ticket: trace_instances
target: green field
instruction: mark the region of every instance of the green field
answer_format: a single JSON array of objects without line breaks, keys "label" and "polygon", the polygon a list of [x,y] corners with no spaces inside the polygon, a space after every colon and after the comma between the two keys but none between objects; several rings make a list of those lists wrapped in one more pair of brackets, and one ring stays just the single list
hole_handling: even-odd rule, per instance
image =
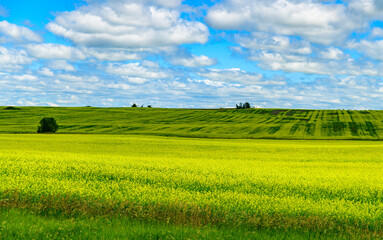
[{"label": "green field", "polygon": [[[91,232],[95,238],[132,238],[143,235],[149,239],[197,239],[261,239],[356,238],[383,238],[383,143],[379,141],[326,141],[229,139],[177,138],[156,136],[118,135],[16,134],[2,134],[0,138],[0,225],[0,238],[17,238],[28,236],[28,232],[37,238],[77,238],[68,234],[73,230],[78,238],[89,238]],[[117,110],[135,113],[140,113],[141,109],[133,110]],[[241,114],[230,111],[222,114]]]},{"label": "green field", "polygon": [[28,212],[28,210],[11,209],[0,210],[0,239],[36,239],[40,240],[45,239],[77,239],[81,240],[86,239],[135,239],[139,240],[152,239],[188,239],[192,240],[197,239],[214,239],[237,240],[260,239],[276,240],[285,239],[311,239],[315,238],[326,239],[331,239],[329,234],[324,234],[307,232],[252,229],[230,228],[221,228],[212,226],[204,227],[197,227],[174,225],[166,223],[151,223],[118,217],[78,218],[72,218],[52,216],[41,216]]},{"label": "green field", "polygon": [[0,133],[36,133],[38,122],[44,117],[55,117],[60,127],[58,133],[85,133],[108,134],[142,134],[167,136],[226,138],[265,138],[298,139],[366,139],[375,140],[383,136],[383,111],[320,110],[267,109],[246,109],[242,110],[230,109],[213,109],[209,110],[187,109],[123,108],[99,108],[85,107],[79,108],[27,107],[20,107],[20,110],[4,110],[5,107],[0,107]]}]

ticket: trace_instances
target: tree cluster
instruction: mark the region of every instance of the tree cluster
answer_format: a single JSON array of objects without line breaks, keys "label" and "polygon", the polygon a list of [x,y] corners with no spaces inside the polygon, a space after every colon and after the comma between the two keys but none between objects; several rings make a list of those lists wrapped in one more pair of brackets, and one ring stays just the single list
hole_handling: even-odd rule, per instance
[{"label": "tree cluster", "polygon": [[[135,103],[134,103],[130,106],[133,108],[137,107],[139,106]],[[149,105],[146,107],[150,108],[153,106]],[[144,105],[141,105],[141,107],[144,107]]]},{"label": "tree cluster", "polygon": [[236,109],[246,109],[251,108],[250,104],[247,102],[243,103],[245,104],[240,103],[238,104],[240,105],[236,104]]}]

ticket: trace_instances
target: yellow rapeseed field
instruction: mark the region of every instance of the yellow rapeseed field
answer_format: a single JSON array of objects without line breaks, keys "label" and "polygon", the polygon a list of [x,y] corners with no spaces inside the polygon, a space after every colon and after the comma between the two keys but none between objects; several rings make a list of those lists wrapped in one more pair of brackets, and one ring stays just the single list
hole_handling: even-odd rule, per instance
[{"label": "yellow rapeseed field", "polygon": [[0,135],[0,207],[21,207],[48,214],[81,215],[122,215],[139,219],[195,225],[219,225],[242,226],[259,228],[304,229],[319,231],[353,231],[366,232],[381,236],[383,224],[383,143],[376,141],[327,141],[194,139],[141,136],[79,135]]}]

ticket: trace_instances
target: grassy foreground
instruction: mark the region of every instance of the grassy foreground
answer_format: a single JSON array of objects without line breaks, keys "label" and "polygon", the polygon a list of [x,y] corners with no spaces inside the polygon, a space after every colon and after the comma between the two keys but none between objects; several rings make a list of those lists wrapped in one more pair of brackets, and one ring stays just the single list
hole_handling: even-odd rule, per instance
[{"label": "grassy foreground", "polygon": [[[296,141],[201,139],[108,135],[19,135],[0,135],[0,209],[22,209],[37,216],[53,218],[53,222],[64,218],[85,219],[100,218],[130,220],[144,229],[168,224],[175,234],[190,231],[188,234],[210,226],[206,234],[214,234],[216,228],[242,235],[257,231],[276,234],[299,232],[313,236],[330,235],[334,238],[383,238],[383,143],[375,141]],[[211,236],[220,239],[222,232]],[[96,226],[98,219],[88,224]]]},{"label": "grassy foreground", "polygon": [[275,240],[286,239],[331,239],[332,235],[328,234],[313,233],[309,232],[269,230],[232,228],[202,227],[179,226],[163,223],[148,223],[135,221],[128,218],[107,218],[103,217],[95,218],[72,218],[45,216],[36,215],[25,210],[13,209],[0,209],[0,239],[37,239],[41,240],[46,239],[133,239],[141,240],[174,239],[188,239],[192,240],[199,239],[203,239],[207,240],[214,239],[236,240],[261,239]]},{"label": "grassy foreground", "polygon": [[195,109],[117,108],[98,108],[84,107],[80,108],[30,107],[21,107],[17,110],[4,110],[5,107],[0,107],[0,133],[36,133],[38,122],[44,117],[54,117],[60,125],[59,133],[87,133],[110,134],[143,134],[169,136],[225,138],[252,138],[309,139],[378,139],[383,135],[383,111],[320,110],[265,109],[248,109],[244,110],[228,109],[201,110]]}]

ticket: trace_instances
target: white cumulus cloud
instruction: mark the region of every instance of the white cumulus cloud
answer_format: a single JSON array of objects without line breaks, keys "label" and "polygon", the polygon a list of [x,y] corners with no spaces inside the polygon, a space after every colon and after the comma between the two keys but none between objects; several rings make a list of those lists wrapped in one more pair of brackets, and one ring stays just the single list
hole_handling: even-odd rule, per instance
[{"label": "white cumulus cloud", "polygon": [[78,45],[89,47],[112,47],[123,48],[156,47],[176,45],[191,43],[205,43],[209,35],[209,29],[201,22],[186,20],[180,17],[181,13],[178,9],[173,7],[179,5],[180,1],[115,1],[111,0],[105,2],[91,1],[88,6],[81,7],[74,11],[69,12],[65,12],[58,14],[55,20],[47,25],[47,29],[55,34],[69,39],[73,42]]},{"label": "white cumulus cloud", "polygon": [[259,31],[302,37],[311,42],[328,45],[332,43],[344,40],[350,32],[363,26],[360,18],[354,17],[352,12],[345,5],[332,3],[328,4],[323,4],[319,2],[307,0],[305,1],[283,0],[255,0],[251,1],[245,0],[227,0],[221,3],[218,3],[209,10],[206,18],[209,25],[215,28],[225,30],[236,30]]}]

